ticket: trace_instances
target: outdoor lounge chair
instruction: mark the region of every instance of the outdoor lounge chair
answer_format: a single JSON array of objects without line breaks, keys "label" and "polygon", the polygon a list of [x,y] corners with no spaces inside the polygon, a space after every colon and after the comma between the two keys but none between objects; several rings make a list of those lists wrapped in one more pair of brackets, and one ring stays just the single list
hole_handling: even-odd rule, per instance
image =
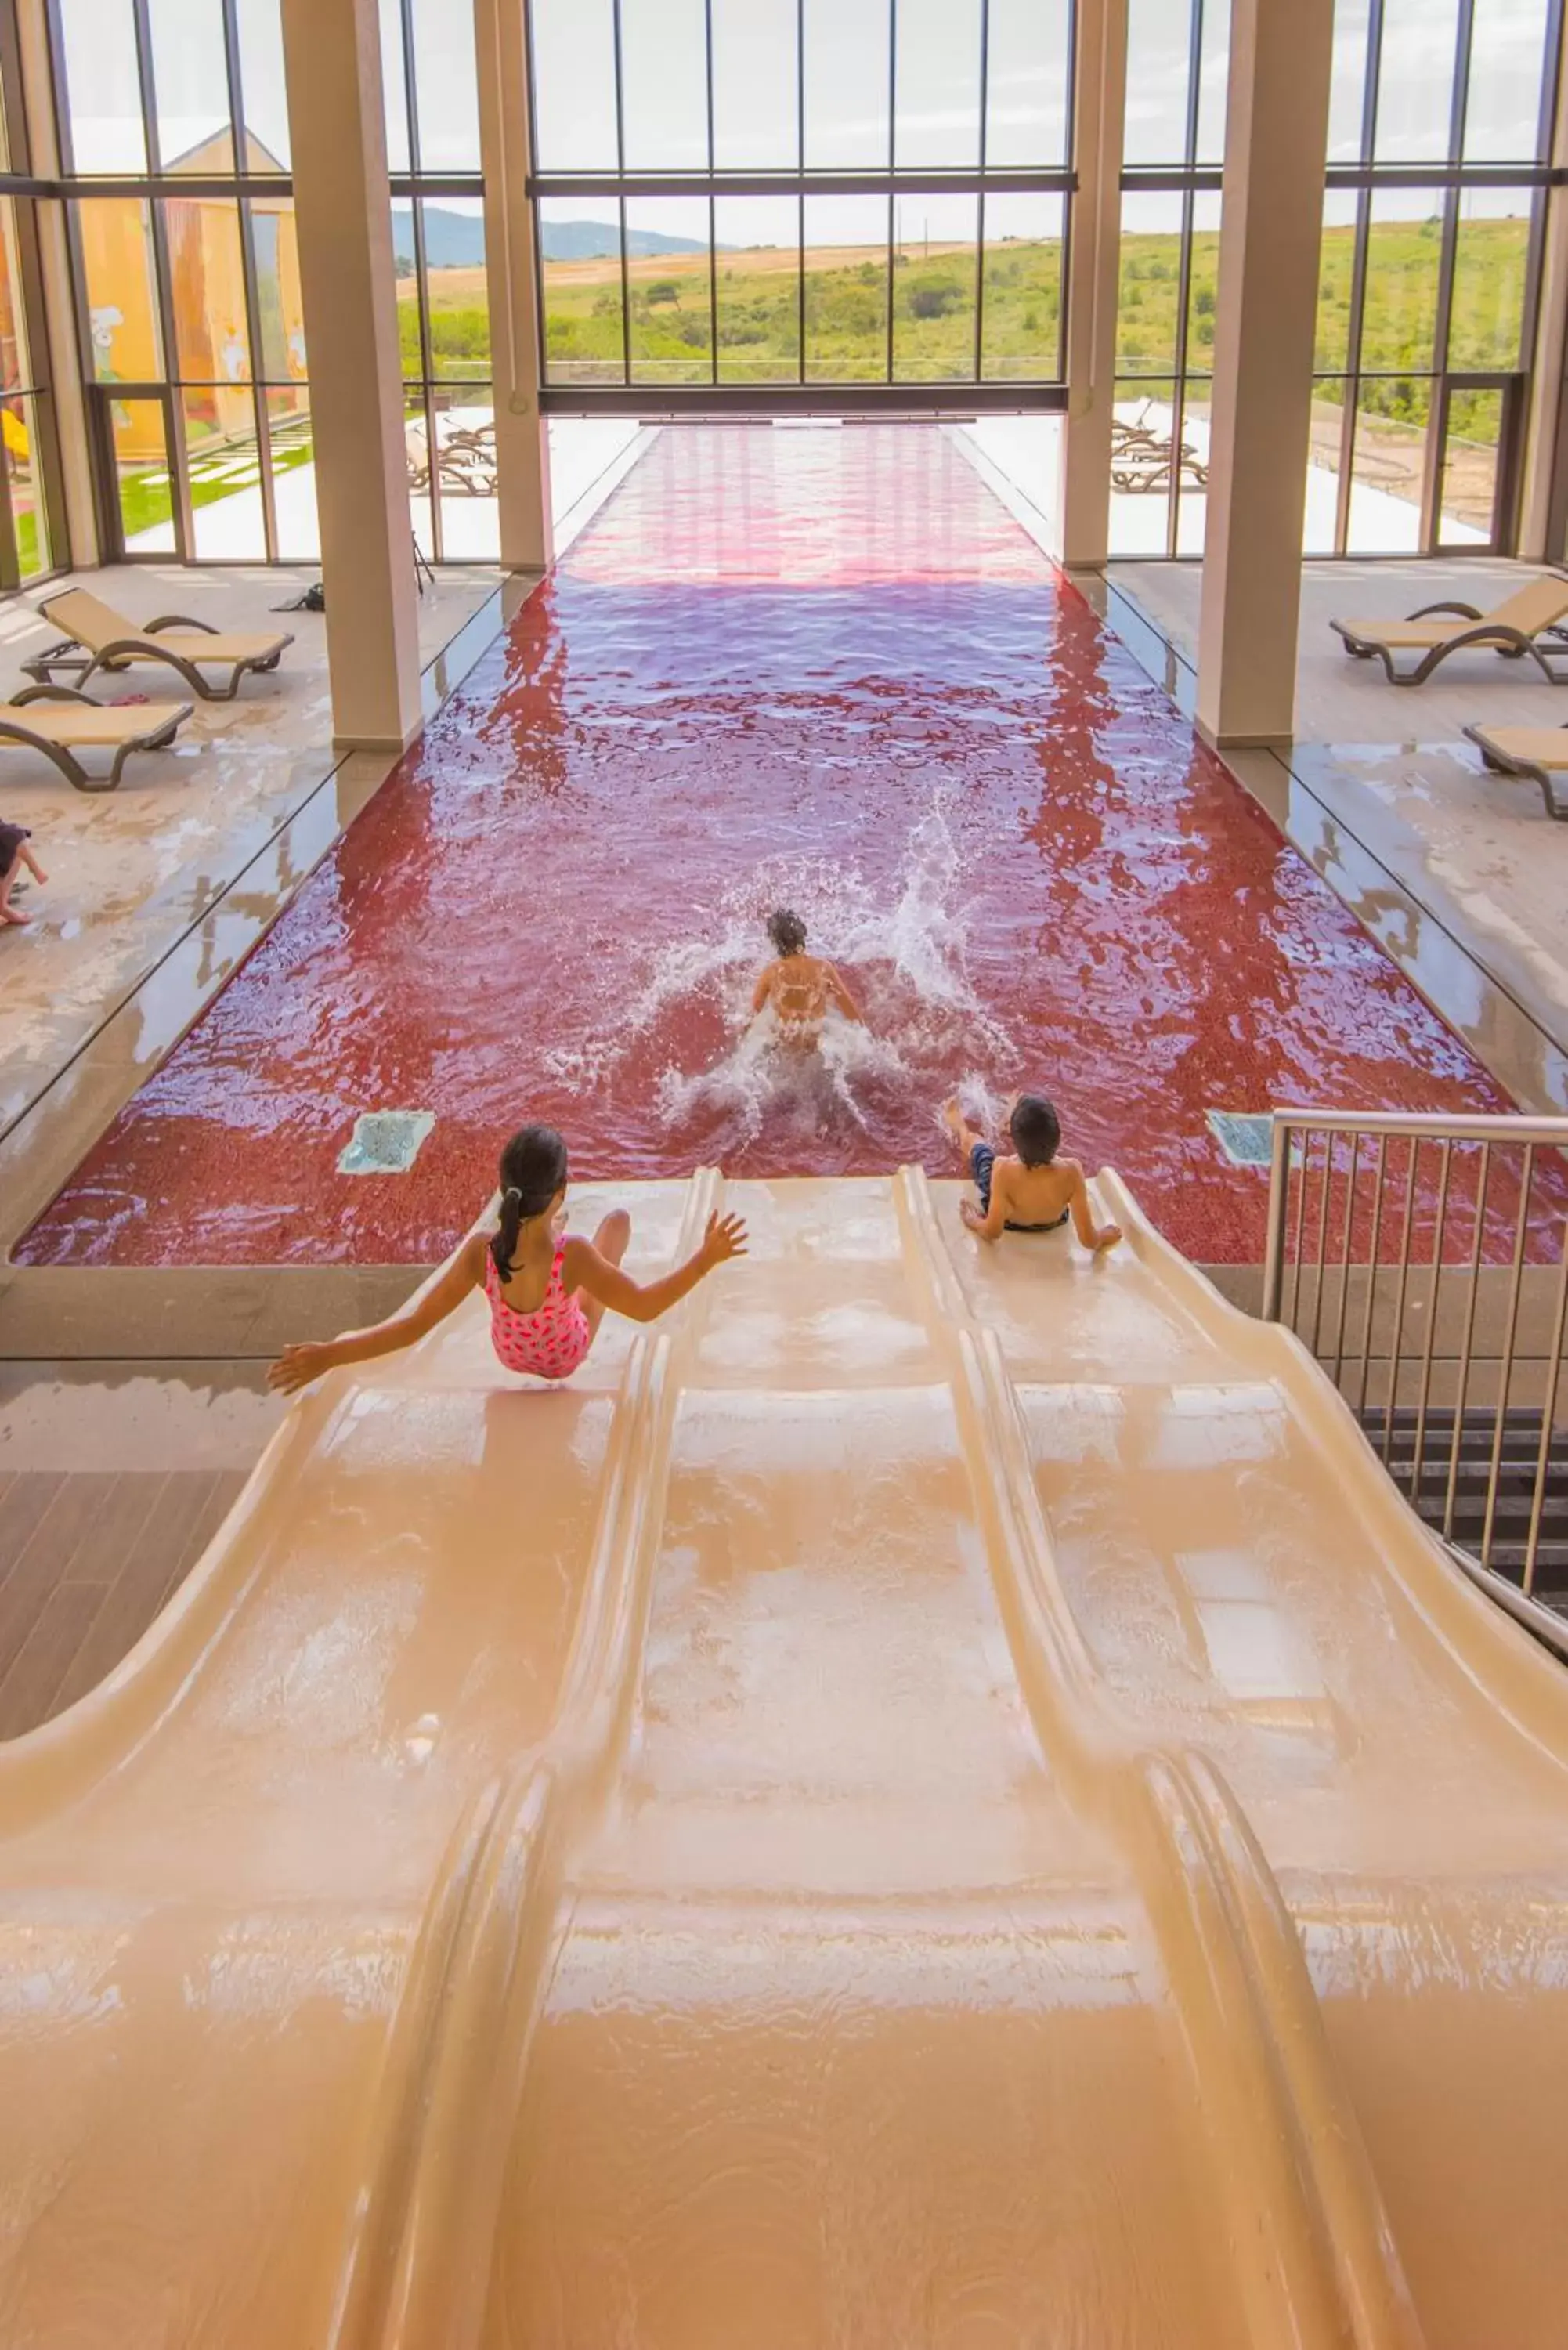
[{"label": "outdoor lounge chair", "polygon": [[1533,779],[1540,785],[1548,814],[1556,820],[1568,822],[1568,729],[1514,727],[1491,728],[1473,723],[1462,729],[1466,736],[1476,743],[1489,770]]},{"label": "outdoor lounge chair", "polygon": [[[134,753],[162,748],[172,743],[182,724],[192,715],[192,704],[171,702],[103,706],[73,688],[42,683],[20,691],[9,702],[0,703],[0,743],[26,744],[51,762],[78,791],[100,794],[117,789],[126,760]],[[74,753],[88,749],[112,750],[114,756],[108,777],[91,777]]]},{"label": "outdoor lounge chair", "polygon": [[[179,616],[161,616],[140,630],[85,589],[71,588],[43,601],[37,608],[63,633],[62,640],[22,664],[26,673],[44,683],[62,671],[81,689],[99,670],[119,671],[132,664],[156,663],[173,668],[191,690],[204,700],[233,700],[244,674],[275,671],[285,650],[295,640],[291,634],[223,634],[202,621]],[[227,684],[213,685],[202,673],[203,666],[227,670]]]},{"label": "outdoor lounge chair", "polygon": [[[1568,579],[1548,575],[1533,580],[1486,615],[1462,601],[1440,601],[1421,608],[1402,621],[1330,620],[1353,658],[1381,658],[1389,681],[1397,686],[1420,685],[1449,654],[1463,648],[1490,648],[1510,660],[1530,655],[1551,682],[1568,681],[1551,668],[1552,659],[1568,660],[1568,634],[1560,624],[1568,614]],[[1396,654],[1420,654],[1415,666],[1401,672],[1395,664]]]}]

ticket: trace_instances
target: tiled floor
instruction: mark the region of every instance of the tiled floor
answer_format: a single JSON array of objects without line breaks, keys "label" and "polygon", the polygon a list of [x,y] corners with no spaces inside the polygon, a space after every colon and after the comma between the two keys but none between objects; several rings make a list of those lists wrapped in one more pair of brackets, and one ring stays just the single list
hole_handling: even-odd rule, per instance
[{"label": "tiled floor", "polygon": [[[1504,1097],[1038,550],[950,440],[935,428],[877,425],[816,432],[719,427],[665,432],[210,1012],[108,1134],[18,1253],[35,1264],[420,1262],[441,1253],[485,1196],[499,1140],[526,1114],[561,1121],[586,1175],[656,1174],[719,1159],[732,1172],[870,1170],[909,1157],[948,1168],[935,1112],[944,1090],[1048,1085],[1083,1155],[1118,1167],[1178,1243],[1201,1261],[1257,1262],[1267,1175],[1228,1161],[1206,1123],[1210,1109],[1259,1112],[1279,1099],[1369,1107],[1501,1107]],[[810,1070],[737,1045],[768,904],[793,899],[865,994],[871,1040]],[[376,1108],[436,1113],[411,1174],[356,1178],[337,1168],[358,1116]]]}]

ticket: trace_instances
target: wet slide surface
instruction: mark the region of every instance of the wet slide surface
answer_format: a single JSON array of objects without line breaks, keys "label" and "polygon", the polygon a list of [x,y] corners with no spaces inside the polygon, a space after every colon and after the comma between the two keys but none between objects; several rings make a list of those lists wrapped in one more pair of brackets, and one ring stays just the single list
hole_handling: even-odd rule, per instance
[{"label": "wet slide surface", "polygon": [[[1507,1099],[1029,539],[940,427],[896,424],[803,432],[762,426],[667,429],[193,1031],[118,1119],[16,1253],[27,1263],[431,1263],[449,1250],[493,1180],[500,1142],[529,1116],[562,1125],[581,1176],[667,1177],[711,1162],[736,1176],[880,1172],[906,1160],[949,1171],[936,1109],[960,1086],[976,1108],[1021,1085],[1049,1090],[1085,1162],[1122,1167],[1162,1230],[1198,1262],[1262,1260],[1267,1170],[1231,1164],[1208,1128],[1208,1113],[1295,1105],[1505,1110]],[[740,1045],[768,908],[793,900],[863,999],[872,1034],[836,1037],[826,1066]],[[430,1113],[434,1126],[408,1175],[341,1175],[337,1162],[363,1111]]]},{"label": "wet slide surface", "polygon": [[94,1698],[0,1754],[0,2333],[7,2345],[1160,2345],[1556,2348],[1568,2281],[1561,2214],[1568,2023],[1568,1689],[1557,1669],[1445,1565],[1294,1342],[1232,1314],[1102,1180],[1130,1244],[1093,1265],[1064,1236],[981,1252],[959,1229],[954,1192],[911,1172],[857,1181],[651,1184],[635,1200],[635,1262],[666,1261],[721,1199],[750,1219],[753,1249],[649,1333],[612,1326],[572,1387],[545,1394],[497,1372],[477,1305],[410,1355],[336,1378],[291,1413],[227,1529],[150,1638]]}]

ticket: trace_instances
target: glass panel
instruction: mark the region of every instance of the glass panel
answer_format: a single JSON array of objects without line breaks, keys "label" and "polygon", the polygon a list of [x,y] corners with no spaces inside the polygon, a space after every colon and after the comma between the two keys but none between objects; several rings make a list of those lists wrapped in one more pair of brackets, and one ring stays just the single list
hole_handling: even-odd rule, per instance
[{"label": "glass panel", "polygon": [[1360,362],[1363,372],[1425,371],[1432,368],[1442,232],[1442,194],[1432,190],[1382,190],[1371,198]]},{"label": "glass panel", "polygon": [[20,578],[27,580],[51,569],[51,554],[36,459],[37,403],[29,398],[11,397],[0,403],[0,439],[3,444]]},{"label": "glass panel", "polygon": [[627,169],[704,171],[708,166],[706,59],[704,0],[620,0],[623,122]]},{"label": "glass panel", "polygon": [[1542,90],[1549,10],[1548,0],[1475,0],[1471,53],[1463,150],[1467,161],[1534,161],[1542,151]]},{"label": "glass panel", "polygon": [[893,374],[896,381],[973,380],[975,367],[978,199],[973,195],[915,192],[895,199]]},{"label": "glass panel", "polygon": [[626,205],[631,380],[647,383],[711,381],[712,343],[708,203],[705,198],[629,199]]},{"label": "glass panel", "polygon": [[1203,0],[1196,159],[1200,163],[1221,163],[1224,158],[1231,26],[1231,0]]},{"label": "glass panel", "polygon": [[883,381],[888,375],[888,205],[878,196],[807,197],[805,205],[806,372],[808,380],[823,381]]},{"label": "glass panel", "polygon": [[887,168],[889,158],[888,90],[890,69],[890,26],[888,0],[804,0],[805,164],[810,169]]},{"label": "glass panel", "polygon": [[1377,161],[1443,159],[1449,154],[1455,72],[1459,0],[1385,0],[1374,154]]},{"label": "glass panel", "polygon": [[1335,0],[1333,43],[1333,59],[1327,160],[1333,163],[1354,163],[1363,160],[1366,125],[1366,88],[1370,0]]},{"label": "glass panel", "polygon": [[1196,192],[1192,199],[1192,232],[1189,260],[1188,333],[1186,364],[1189,370],[1207,374],[1213,369],[1218,303],[1220,212],[1221,200],[1219,192]]},{"label": "glass panel", "polygon": [[1349,339],[1358,199],[1354,191],[1326,191],[1324,202],[1324,227],[1321,245],[1314,367],[1323,371],[1341,371],[1349,365]]},{"label": "glass panel", "polygon": [[1165,556],[1169,551],[1170,516],[1168,493],[1174,387],[1169,381],[1123,381],[1116,385],[1112,440],[1109,550],[1113,555]]},{"label": "glass panel", "polygon": [[412,0],[414,69],[419,115],[419,166],[430,172],[477,172],[481,166],[473,12],[449,0]]},{"label": "glass panel", "polygon": [[1179,556],[1200,556],[1204,549],[1212,385],[1207,377],[1189,379],[1183,393],[1181,434],[1177,466],[1177,510],[1176,553]]},{"label": "glass panel", "polygon": [[1437,538],[1441,546],[1490,546],[1493,539],[1504,395],[1501,390],[1454,390],[1449,393]]},{"label": "glass panel", "polygon": [[234,167],[223,16],[210,0],[149,0],[161,157],[163,171],[228,174]]},{"label": "glass panel", "polygon": [[433,538],[428,420],[423,392],[417,390],[405,391],[404,426],[410,490],[410,526],[417,547],[427,561],[433,558]]},{"label": "glass panel", "polygon": [[483,200],[447,198],[422,204],[432,369],[438,379],[488,381],[492,371]]},{"label": "glass panel", "polygon": [[[180,377],[192,382],[242,384],[249,381],[252,371],[238,208],[233,202],[202,198],[166,201],[164,212],[175,341],[174,369]],[[242,405],[252,406],[247,394]]]},{"label": "glass panel", "polygon": [[22,282],[16,247],[16,208],[13,200],[0,198],[0,386],[7,390],[28,385],[30,374],[21,303]]},{"label": "glass panel", "polygon": [[401,374],[405,380],[422,380],[426,371],[421,329],[418,276],[412,207],[405,203],[393,203],[391,220]]},{"label": "glass panel", "polygon": [[1191,0],[1129,0],[1125,161],[1129,165],[1178,164],[1186,160],[1188,102],[1190,71]]},{"label": "glass panel", "polygon": [[192,514],[192,556],[197,560],[265,560],[265,536],[254,396],[249,390],[202,389],[184,391],[182,400]]},{"label": "glass panel", "polygon": [[255,201],[252,206],[262,360],[265,380],[279,383],[306,378],[307,370],[295,213],[292,199],[266,198]]},{"label": "glass panel", "polygon": [[1516,370],[1521,364],[1525,294],[1533,198],[1526,192],[1466,190],[1459,196],[1449,338],[1449,369]]},{"label": "glass panel", "polygon": [[148,206],[133,199],[108,198],[79,202],[77,206],[95,376],[99,382],[160,380],[164,374],[153,292],[153,265]]},{"label": "glass panel", "polygon": [[71,152],[76,171],[87,173],[144,173],[148,168],[131,0],[60,0],[60,17]]},{"label": "glass panel", "polygon": [[1347,553],[1418,553],[1427,429],[1430,408],[1430,381],[1425,379],[1364,379],[1359,389],[1353,457]]},{"label": "glass panel", "polygon": [[625,375],[619,213],[605,217],[606,200],[541,199],[538,208],[545,335],[545,375],[550,383],[622,382]]},{"label": "glass panel", "polygon": [[1061,302],[1064,202],[1052,195],[988,195],[984,203],[983,296],[981,338],[981,375],[992,380],[1052,380],[1061,375]]},{"label": "glass panel", "polygon": [[618,161],[613,17],[613,0],[533,0],[529,12],[532,37],[539,170],[548,172],[614,170]]},{"label": "glass panel", "polygon": [[1182,197],[1173,192],[1124,194],[1122,201],[1117,334],[1117,372],[1158,374],[1174,368],[1180,250]]},{"label": "glass panel", "polygon": [[401,0],[379,0],[384,112],[389,172],[405,173],[410,170],[410,146]]},{"label": "glass panel", "polygon": [[1056,168],[1065,166],[1069,150],[1069,67],[1071,35],[1070,0],[990,0],[987,52],[987,161],[995,168]]},{"label": "glass panel", "polygon": [[718,369],[721,381],[762,382],[794,380],[798,377],[800,343],[799,207],[794,197],[720,197],[715,204]]},{"label": "glass panel", "polygon": [[243,101],[245,125],[244,159],[247,171],[253,174],[288,169],[291,161],[279,0],[236,0]]},{"label": "glass panel", "polygon": [[898,0],[894,159],[898,169],[976,166],[979,162],[981,89],[981,0]]},{"label": "glass panel", "polygon": [[795,0],[711,0],[714,165],[720,170],[797,168],[799,160],[797,17]]},{"label": "glass panel", "polygon": [[125,548],[128,553],[175,553],[176,544],[164,406],[161,399],[110,400],[109,413],[118,501]]},{"label": "glass panel", "polygon": [[1336,552],[1338,494],[1342,469],[1343,433],[1346,387],[1343,380],[1327,378],[1314,384],[1303,546],[1304,555],[1331,555]]},{"label": "glass panel", "polygon": [[500,544],[493,396],[491,386],[484,382],[438,394],[435,400],[443,561],[498,561]]},{"label": "glass panel", "polygon": [[279,559],[286,561],[319,559],[320,548],[313,436],[306,384],[265,392],[268,420],[274,501]]}]

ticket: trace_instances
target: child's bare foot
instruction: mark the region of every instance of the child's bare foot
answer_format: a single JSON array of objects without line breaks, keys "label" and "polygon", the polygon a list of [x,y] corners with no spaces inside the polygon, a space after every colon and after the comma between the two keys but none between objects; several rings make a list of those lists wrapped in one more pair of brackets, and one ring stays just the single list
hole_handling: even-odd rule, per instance
[{"label": "child's bare foot", "polygon": [[1120,1228],[1114,1225],[1102,1228],[1096,1239],[1094,1253],[1098,1256],[1106,1253],[1119,1243],[1124,1236]]},{"label": "child's bare foot", "polygon": [[944,1105],[941,1113],[942,1122],[949,1131],[961,1153],[967,1161],[976,1139],[965,1118],[958,1100],[955,1097]]},{"label": "child's bare foot", "polygon": [[30,913],[10,904],[0,909],[0,920],[7,924],[19,927],[28,925],[33,919]]}]

